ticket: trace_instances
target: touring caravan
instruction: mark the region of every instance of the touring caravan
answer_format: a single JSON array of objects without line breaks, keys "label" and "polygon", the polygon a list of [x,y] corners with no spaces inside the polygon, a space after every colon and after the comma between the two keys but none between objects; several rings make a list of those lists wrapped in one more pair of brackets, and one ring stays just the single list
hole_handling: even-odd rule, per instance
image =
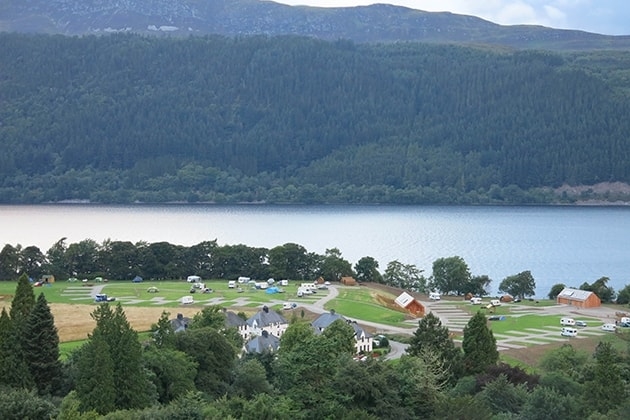
[{"label": "touring caravan", "polygon": [[429,299],[432,300],[440,300],[441,298],[440,294],[435,292],[431,292],[429,296]]},{"label": "touring caravan", "polygon": [[575,326],[575,320],[572,318],[561,318],[560,323],[563,326]]},{"label": "touring caravan", "polygon": [[236,281],[232,280],[228,281],[228,288],[236,288]]},{"label": "touring caravan", "polygon": [[180,303],[183,304],[193,304],[194,302],[193,297],[191,296],[184,296],[180,299]]},{"label": "touring caravan", "polygon": [[470,299],[471,304],[476,305],[480,305],[482,303],[482,299],[478,297],[474,297]]},{"label": "touring caravan", "polygon": [[561,335],[563,336],[570,337],[576,337],[578,333],[578,330],[574,328],[570,327],[563,327],[561,331]]}]

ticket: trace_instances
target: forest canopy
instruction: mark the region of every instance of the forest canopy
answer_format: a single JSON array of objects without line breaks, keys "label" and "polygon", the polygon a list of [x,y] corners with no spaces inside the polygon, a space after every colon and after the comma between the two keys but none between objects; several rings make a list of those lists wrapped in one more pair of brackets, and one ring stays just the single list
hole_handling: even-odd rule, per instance
[{"label": "forest canopy", "polygon": [[591,185],[602,182],[630,183],[629,53],[600,51],[568,54],[412,43],[365,45],[344,41],[330,42],[298,37],[195,37],[176,39],[123,35],[73,37],[0,34],[0,182],[0,203],[30,203],[72,201],[108,203],[161,202],[378,203],[428,203],[477,204],[569,202],[581,197],[554,195],[553,188],[563,185]]}]

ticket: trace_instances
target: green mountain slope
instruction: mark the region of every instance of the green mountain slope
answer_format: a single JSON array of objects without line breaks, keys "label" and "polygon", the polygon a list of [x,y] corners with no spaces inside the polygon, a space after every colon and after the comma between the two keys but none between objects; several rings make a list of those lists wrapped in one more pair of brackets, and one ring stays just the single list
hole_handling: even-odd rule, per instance
[{"label": "green mountain slope", "polygon": [[151,201],[382,202],[546,202],[554,199],[543,188],[604,182],[630,182],[630,132],[626,52],[603,52],[565,55],[537,52],[508,52],[485,49],[421,44],[357,45],[347,41],[329,42],[293,37],[271,37],[162,39],[127,35],[76,38],[3,34],[0,40],[0,139],[4,152],[0,157],[0,202],[32,202],[74,200],[109,202]]},{"label": "green mountain slope", "polygon": [[73,35],[100,34],[116,32],[174,36],[209,35],[243,36],[258,35],[296,35],[328,40],[348,39],[358,43],[413,41],[419,42],[498,45],[521,49],[588,50],[607,48],[629,50],[630,36],[608,36],[573,30],[564,30],[528,25],[508,26],[498,25],[476,17],[442,12],[428,12],[385,4],[354,7],[324,8],[300,6],[289,6],[271,1],[251,0],[54,0],[4,0],[0,5],[0,31]]}]

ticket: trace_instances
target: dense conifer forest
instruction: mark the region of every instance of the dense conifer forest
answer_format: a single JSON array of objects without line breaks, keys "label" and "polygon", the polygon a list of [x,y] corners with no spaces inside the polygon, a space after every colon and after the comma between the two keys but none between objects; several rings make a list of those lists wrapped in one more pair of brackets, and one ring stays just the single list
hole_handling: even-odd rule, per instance
[{"label": "dense conifer forest", "polygon": [[155,202],[384,203],[535,203],[570,202],[580,197],[554,195],[553,188],[563,185],[586,185],[617,181],[630,184],[630,98],[630,53],[600,51],[568,54],[412,43],[358,45],[348,41],[329,42],[299,37],[195,37],[176,39],[123,35],[72,37],[37,35],[0,34],[0,203],[32,203],[77,200],[106,203]]}]

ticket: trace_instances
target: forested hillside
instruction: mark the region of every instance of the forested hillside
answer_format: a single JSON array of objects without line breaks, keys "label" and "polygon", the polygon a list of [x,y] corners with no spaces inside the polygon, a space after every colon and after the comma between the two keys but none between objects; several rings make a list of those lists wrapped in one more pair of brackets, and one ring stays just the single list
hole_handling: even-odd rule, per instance
[{"label": "forested hillside", "polygon": [[131,35],[73,37],[2,34],[0,38],[0,140],[4,152],[0,156],[0,203],[88,200],[95,202],[127,202],[212,201],[216,202],[523,203],[558,201],[550,190],[563,184],[586,185],[609,181],[630,182],[629,70],[630,52],[595,52],[570,55],[409,43],[359,46],[347,41],[329,42],[297,37],[193,37],[186,39],[161,39]]}]

